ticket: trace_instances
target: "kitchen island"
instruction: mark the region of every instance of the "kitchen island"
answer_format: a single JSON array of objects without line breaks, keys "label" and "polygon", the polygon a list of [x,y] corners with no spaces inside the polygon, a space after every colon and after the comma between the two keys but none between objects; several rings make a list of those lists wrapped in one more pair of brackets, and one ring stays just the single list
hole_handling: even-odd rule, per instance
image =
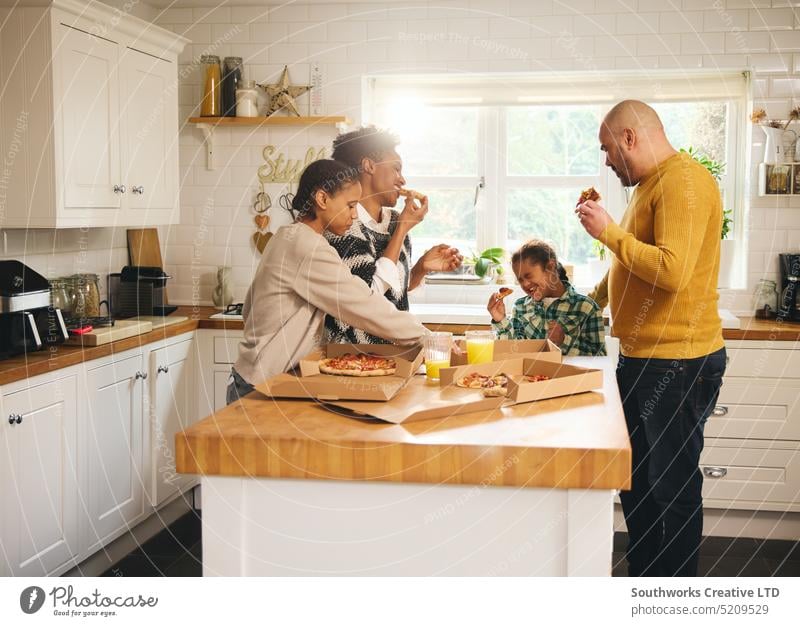
[{"label": "kitchen island", "polygon": [[275,400],[254,392],[176,435],[177,471],[202,475],[204,575],[475,575],[608,576],[611,572],[614,493],[629,486],[631,454],[612,363],[606,358],[574,357],[565,362],[604,369],[604,390],[486,411],[398,425],[364,421],[334,413],[309,400]]}]

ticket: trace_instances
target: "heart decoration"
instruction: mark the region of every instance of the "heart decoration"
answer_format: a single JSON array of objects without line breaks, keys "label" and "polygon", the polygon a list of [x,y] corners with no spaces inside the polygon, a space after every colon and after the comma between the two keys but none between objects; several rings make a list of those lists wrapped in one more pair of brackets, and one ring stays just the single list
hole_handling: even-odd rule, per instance
[{"label": "heart decoration", "polygon": [[255,232],[252,237],[253,242],[256,248],[262,255],[265,248],[272,236],[272,233],[269,232],[265,233]]},{"label": "heart decoration", "polygon": [[255,215],[254,221],[256,225],[259,230],[264,230],[268,226],[270,219],[268,215],[263,214]]}]

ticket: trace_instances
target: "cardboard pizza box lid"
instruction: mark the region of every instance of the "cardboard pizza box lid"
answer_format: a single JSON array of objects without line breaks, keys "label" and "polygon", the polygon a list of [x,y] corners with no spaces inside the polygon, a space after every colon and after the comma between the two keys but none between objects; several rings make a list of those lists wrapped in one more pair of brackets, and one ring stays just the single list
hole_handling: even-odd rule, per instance
[{"label": "cardboard pizza box lid", "polygon": [[550,381],[526,382],[520,377],[510,376],[506,404],[516,404],[592,391],[603,387],[603,371],[599,369],[586,368],[562,363],[555,363],[546,361],[524,359],[522,375],[531,375],[542,374],[550,377]]},{"label": "cardboard pizza box lid", "polygon": [[[503,399],[507,405],[516,404],[580,393],[602,388],[603,384],[603,370],[586,368],[535,358],[524,357],[480,364],[453,367],[440,370],[440,386],[465,390],[456,386],[457,380],[471,373],[479,373],[490,377],[501,373],[509,376],[508,395]],[[521,376],[540,374],[549,376],[551,380],[535,382],[524,382]]]},{"label": "cardboard pizza box lid", "polygon": [[388,402],[348,401],[339,401],[327,402],[323,405],[330,410],[339,414],[362,419],[375,419],[394,424],[408,423],[427,419],[440,418],[467,413],[501,408],[505,398],[485,398],[480,390],[471,390],[453,387],[443,388],[438,385],[429,383],[425,376],[416,376]]},{"label": "cardboard pizza box lid", "polygon": [[[289,398],[310,398],[322,401],[353,400],[360,400],[386,402],[395,396],[408,382],[419,368],[423,359],[421,346],[407,347],[385,344],[329,344],[320,350],[303,357],[295,370],[274,376],[260,384],[255,385],[256,389],[267,396]],[[319,369],[319,359],[328,357],[339,356],[348,353],[373,353],[394,358],[397,365],[395,374],[390,376],[359,377],[322,374]]]},{"label": "cardboard pizza box lid", "polygon": [[[519,340],[495,339],[493,357],[495,361],[503,360],[515,357],[526,357],[561,363],[562,355],[560,348],[549,339],[539,340]],[[466,339],[459,339],[455,341],[459,350],[451,351],[451,366],[467,365]]]}]

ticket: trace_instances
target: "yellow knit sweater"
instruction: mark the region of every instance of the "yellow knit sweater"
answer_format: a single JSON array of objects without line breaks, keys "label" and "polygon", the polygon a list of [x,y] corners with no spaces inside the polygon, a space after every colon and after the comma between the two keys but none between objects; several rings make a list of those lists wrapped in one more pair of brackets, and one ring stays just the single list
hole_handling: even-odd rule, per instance
[{"label": "yellow knit sweater", "polygon": [[601,306],[610,303],[613,336],[620,338],[620,350],[623,355],[638,358],[686,359],[702,357],[723,347],[721,324],[717,308],[717,290],[722,212],[720,193],[716,182],[705,168],[683,152],[665,160],[640,180],[620,225],[611,224],[599,238],[613,254],[611,269],[591,295]]}]

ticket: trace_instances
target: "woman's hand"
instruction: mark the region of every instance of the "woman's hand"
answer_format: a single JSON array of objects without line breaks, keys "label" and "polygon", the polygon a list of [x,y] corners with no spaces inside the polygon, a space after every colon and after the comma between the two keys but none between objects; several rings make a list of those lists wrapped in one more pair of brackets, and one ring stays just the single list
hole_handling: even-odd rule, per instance
[{"label": "woman's hand", "polygon": [[506,311],[503,299],[498,293],[493,293],[490,297],[487,308],[494,322],[501,322],[506,316]]},{"label": "woman's hand", "polygon": [[451,247],[446,244],[440,244],[433,247],[426,252],[421,259],[423,270],[427,272],[437,271],[446,272],[454,270],[462,265],[463,257],[456,248]]}]

